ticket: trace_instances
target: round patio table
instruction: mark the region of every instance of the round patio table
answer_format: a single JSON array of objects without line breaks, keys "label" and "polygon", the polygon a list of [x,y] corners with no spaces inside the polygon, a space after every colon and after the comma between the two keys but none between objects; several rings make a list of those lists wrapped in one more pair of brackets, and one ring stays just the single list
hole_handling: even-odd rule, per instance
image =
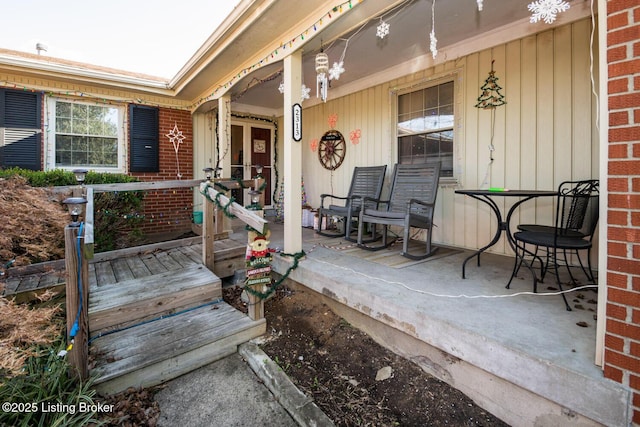
[{"label": "round patio table", "polygon": [[[480,266],[480,254],[498,242],[503,232],[507,233],[507,241],[515,252],[515,242],[510,230],[510,220],[515,209],[525,202],[534,198],[541,197],[557,196],[557,191],[535,190],[527,190],[495,189],[491,189],[466,189],[456,190],[455,193],[468,196],[487,204],[495,214],[497,220],[498,226],[492,240],[485,246],[481,248],[465,259],[462,265],[462,278],[465,279],[465,271],[466,263],[472,258],[477,257],[477,265]],[[513,204],[508,211],[505,219],[503,221],[503,216],[498,205],[493,198],[496,197],[516,197],[521,198]]]}]

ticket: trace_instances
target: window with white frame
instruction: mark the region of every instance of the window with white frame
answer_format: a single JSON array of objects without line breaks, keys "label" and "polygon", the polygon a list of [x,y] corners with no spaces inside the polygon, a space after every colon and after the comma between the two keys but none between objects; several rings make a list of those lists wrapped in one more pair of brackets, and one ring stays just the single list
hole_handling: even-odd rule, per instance
[{"label": "window with white frame", "polygon": [[50,153],[49,165],[54,168],[68,168],[85,167],[95,170],[120,172],[124,169],[122,161],[124,147],[123,138],[122,119],[125,108],[112,105],[103,105],[50,98],[49,103],[49,133]]},{"label": "window with white frame", "polygon": [[398,94],[398,116],[397,120],[398,152],[398,162],[404,164],[416,164],[425,163],[430,160],[441,160],[441,177],[453,177],[454,123],[454,81],[447,81],[419,89],[402,92]]}]

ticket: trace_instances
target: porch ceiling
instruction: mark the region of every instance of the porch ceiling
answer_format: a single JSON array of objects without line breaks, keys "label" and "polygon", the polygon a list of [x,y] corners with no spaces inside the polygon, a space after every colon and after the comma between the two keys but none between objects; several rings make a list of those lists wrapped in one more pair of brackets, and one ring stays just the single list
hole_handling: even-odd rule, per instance
[{"label": "porch ceiling", "polygon": [[[387,0],[365,0],[350,11],[307,37],[303,49],[303,82],[315,94],[315,79],[314,60],[322,45],[330,60],[330,65],[338,61],[345,50],[344,65],[345,71],[338,80],[331,81],[331,90],[351,84],[366,77],[419,57],[431,54],[429,48],[429,36],[432,26],[432,0],[410,0],[391,2]],[[214,56],[215,43],[210,46],[208,64],[202,63],[199,73],[189,73],[192,77],[177,88],[179,97],[194,98],[212,89],[212,84],[235,70],[247,59],[247,55],[267,47],[281,36],[283,29],[290,29],[317,13],[328,13],[327,2],[320,0],[297,2],[294,9],[287,0],[275,0],[262,10],[252,25],[233,37],[233,43],[229,43]],[[435,28],[438,50],[518,21],[527,20],[530,15],[527,6],[532,0],[483,0],[483,11],[478,11],[476,0],[443,0],[435,2]],[[257,68],[233,86],[231,96],[235,103],[262,109],[278,111],[282,109],[282,96],[278,90],[282,77],[282,60]],[[390,25],[389,34],[382,40],[375,35],[381,18]],[[540,31],[547,29],[548,24],[536,23]],[[200,110],[214,108],[217,103],[211,102]],[[572,1],[572,6],[586,1]]]}]

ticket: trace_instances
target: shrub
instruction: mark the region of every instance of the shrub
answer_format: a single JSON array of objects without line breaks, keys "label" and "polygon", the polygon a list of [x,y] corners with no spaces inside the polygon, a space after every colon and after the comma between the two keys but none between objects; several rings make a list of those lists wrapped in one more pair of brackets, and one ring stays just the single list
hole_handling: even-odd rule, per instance
[{"label": "shrub", "polygon": [[[140,228],[143,218],[139,213],[145,193],[128,191],[129,192],[116,192],[98,193],[94,195],[94,230],[95,252],[102,252],[125,247],[132,246],[144,236]],[[16,168],[0,169],[0,178],[8,179],[17,175],[24,177],[31,187],[51,187],[76,185],[75,175],[70,171],[58,169],[49,171],[35,171]],[[123,174],[88,172],[85,180],[85,184],[103,184],[137,182],[136,178]],[[43,261],[41,258],[36,261]]]}]

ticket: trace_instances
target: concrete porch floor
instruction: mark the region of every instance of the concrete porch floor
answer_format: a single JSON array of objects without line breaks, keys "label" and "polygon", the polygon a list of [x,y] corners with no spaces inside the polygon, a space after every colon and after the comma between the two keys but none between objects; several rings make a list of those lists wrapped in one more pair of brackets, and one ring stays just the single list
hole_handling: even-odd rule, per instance
[{"label": "concrete porch floor", "polygon": [[[532,278],[525,267],[509,289],[504,289],[513,268],[513,258],[483,253],[480,268],[473,259],[467,263],[466,280],[461,277],[461,263],[472,252],[466,251],[403,268],[388,267],[327,248],[318,243],[326,239],[303,227],[303,249],[306,255],[289,275],[292,287],[301,285],[321,295],[327,304],[348,321],[388,348],[412,360],[424,369],[462,391],[483,407],[512,425],[588,425],[627,426],[630,419],[629,405],[631,394],[623,385],[603,377],[602,370],[594,363],[596,330],[595,311],[576,309],[566,311],[561,295],[513,295],[532,291]],[[283,224],[270,222],[271,248],[283,248]],[[272,269],[279,274],[285,274],[293,262],[292,258],[275,255]],[[578,292],[586,297],[579,302],[586,308],[596,306],[585,302],[598,296],[591,289],[567,294],[571,307]],[[539,293],[545,293],[547,284],[539,284]]]}]

